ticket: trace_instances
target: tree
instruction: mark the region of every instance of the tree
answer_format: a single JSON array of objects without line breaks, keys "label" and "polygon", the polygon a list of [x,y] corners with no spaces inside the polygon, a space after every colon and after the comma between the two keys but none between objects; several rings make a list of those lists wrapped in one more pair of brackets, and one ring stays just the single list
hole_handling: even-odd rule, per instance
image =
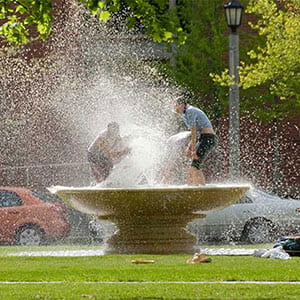
[{"label": "tree", "polygon": [[[283,1],[267,0],[250,0],[246,12],[257,15],[257,24],[250,23],[251,27],[258,31],[258,35],[263,38],[262,43],[248,52],[250,63],[241,62],[240,73],[241,88],[247,90],[252,96],[245,100],[244,107],[249,109],[253,108],[257,115],[266,120],[272,120],[284,117],[297,111],[300,107],[300,4],[299,0],[287,0]],[[228,70],[225,70],[220,76],[214,75],[215,81],[223,85],[227,85],[231,80],[228,76]],[[250,93],[249,89],[256,92]]]},{"label": "tree", "polygon": [[[82,4],[95,16],[101,21],[107,22],[115,15],[120,14],[124,16],[128,28],[132,28],[136,26],[142,27],[146,34],[152,37],[153,40],[157,42],[165,41],[170,42],[176,40],[180,43],[184,43],[186,36],[179,23],[179,19],[174,11],[169,9],[168,1],[162,0],[77,0]],[[52,26],[52,0],[0,0],[0,19],[3,23],[0,29],[0,36],[2,36],[11,44],[16,45],[28,42],[32,38],[29,33],[30,28],[34,27],[38,37],[44,40],[48,37],[51,32]]]},{"label": "tree", "polygon": [[3,23],[0,29],[0,36],[3,36],[10,44],[16,45],[28,42],[29,32],[29,27],[35,25],[36,27],[36,31],[41,39],[45,40],[46,37],[50,34],[51,30],[51,23],[52,19],[51,12],[52,5],[50,0],[35,1],[31,0],[21,0],[17,1],[13,0],[0,0],[0,19]]},{"label": "tree", "polygon": [[247,9],[249,13],[255,13],[259,15],[259,19],[256,25],[252,24],[252,27],[258,30],[259,35],[263,35],[266,39],[265,46],[249,52],[250,59],[257,60],[251,64],[243,66],[241,70],[241,75],[244,89],[269,82],[270,91],[282,99],[289,97],[300,99],[300,8],[300,4],[299,0],[293,0],[285,1],[285,6],[281,9],[278,8],[275,2],[271,0],[257,1],[251,0]]},{"label": "tree", "polygon": [[219,0],[204,1],[190,0],[183,0],[177,7],[177,11],[183,28],[188,33],[188,37],[184,45],[177,45],[173,52],[175,64],[167,67],[167,72],[176,83],[192,92],[193,96],[190,100],[194,104],[206,107],[206,111],[212,116],[217,117],[224,114],[227,109],[225,98],[226,89],[221,87],[210,78],[209,74],[213,72],[221,72],[225,67],[223,58],[223,54],[227,48],[227,38],[224,34],[226,26],[223,9]]}]

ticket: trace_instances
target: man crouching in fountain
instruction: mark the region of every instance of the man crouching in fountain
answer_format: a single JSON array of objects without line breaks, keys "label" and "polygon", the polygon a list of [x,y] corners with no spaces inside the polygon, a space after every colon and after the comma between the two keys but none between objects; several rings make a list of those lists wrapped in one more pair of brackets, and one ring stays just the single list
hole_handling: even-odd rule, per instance
[{"label": "man crouching in fountain", "polygon": [[186,125],[191,132],[191,139],[187,148],[186,154],[188,158],[192,158],[191,166],[187,169],[187,183],[190,185],[205,185],[205,179],[204,175],[202,171],[203,164],[207,156],[214,146],[215,147],[217,144],[218,140],[212,127],[212,125],[206,114],[201,110],[188,104],[184,96],[176,98],[174,103],[176,112],[181,115]]},{"label": "man crouching in fountain", "polygon": [[119,124],[116,122],[112,122],[107,125],[107,129],[100,133],[94,141],[88,148],[88,161],[91,167],[91,169],[97,183],[104,181],[109,175],[114,165],[122,160],[122,158],[130,152],[130,148],[125,145],[124,140],[120,135]]}]

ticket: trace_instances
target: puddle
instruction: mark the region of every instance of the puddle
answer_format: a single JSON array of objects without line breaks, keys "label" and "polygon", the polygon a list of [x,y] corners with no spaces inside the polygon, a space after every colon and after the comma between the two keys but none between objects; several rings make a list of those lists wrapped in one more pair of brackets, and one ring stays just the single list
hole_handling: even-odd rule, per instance
[{"label": "puddle", "polygon": [[[84,250],[72,250],[50,251],[25,251],[21,252],[9,253],[8,256],[36,256],[36,257],[40,256],[59,257],[94,256],[100,256],[104,255],[104,250],[86,250],[82,249]],[[216,248],[218,249],[210,248],[204,248],[199,251],[200,253],[204,253],[208,255],[253,255],[254,251],[258,249],[246,249],[238,248],[234,249],[230,248]]]},{"label": "puddle", "polygon": [[254,249],[232,248],[201,248],[199,251],[199,253],[204,253],[208,255],[253,255],[255,250],[259,250],[258,249]]},{"label": "puddle", "polygon": [[104,251],[102,250],[62,250],[60,251],[25,251],[21,252],[9,253],[8,256],[36,256],[36,257],[40,256],[59,257],[69,257],[88,256],[97,256],[104,255]]}]

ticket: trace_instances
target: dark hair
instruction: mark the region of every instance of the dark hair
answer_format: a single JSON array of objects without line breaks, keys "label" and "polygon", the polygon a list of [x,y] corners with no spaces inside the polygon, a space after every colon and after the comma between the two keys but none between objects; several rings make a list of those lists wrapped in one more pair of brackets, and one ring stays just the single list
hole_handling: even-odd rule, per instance
[{"label": "dark hair", "polygon": [[175,101],[177,104],[187,104],[187,101],[185,96],[180,96],[176,98]]},{"label": "dark hair", "polygon": [[116,122],[110,122],[107,126],[107,127],[112,128],[119,128],[119,124]]}]

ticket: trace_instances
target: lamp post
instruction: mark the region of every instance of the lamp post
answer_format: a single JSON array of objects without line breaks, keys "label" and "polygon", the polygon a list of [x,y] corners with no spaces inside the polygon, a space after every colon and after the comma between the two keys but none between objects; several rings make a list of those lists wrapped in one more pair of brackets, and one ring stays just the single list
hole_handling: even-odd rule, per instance
[{"label": "lamp post", "polygon": [[239,39],[237,29],[241,24],[242,14],[244,8],[238,1],[234,0],[224,5],[226,19],[227,25],[231,28],[231,32],[229,38],[229,75],[233,81],[229,88],[229,169],[230,179],[234,181],[238,180],[240,176],[240,139],[239,106],[239,76],[238,72],[239,58]]}]

